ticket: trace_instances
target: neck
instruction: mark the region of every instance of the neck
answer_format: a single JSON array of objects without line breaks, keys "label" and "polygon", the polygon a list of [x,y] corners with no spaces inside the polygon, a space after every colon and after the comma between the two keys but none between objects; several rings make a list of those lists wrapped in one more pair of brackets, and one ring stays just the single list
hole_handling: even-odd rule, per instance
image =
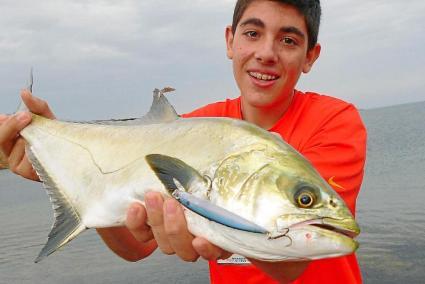
[{"label": "neck", "polygon": [[294,94],[293,94],[280,103],[267,107],[261,107],[253,106],[245,102],[242,96],[241,101],[241,110],[243,119],[260,127],[267,130],[273,127],[281,117],[285,114],[289,107],[292,101]]}]

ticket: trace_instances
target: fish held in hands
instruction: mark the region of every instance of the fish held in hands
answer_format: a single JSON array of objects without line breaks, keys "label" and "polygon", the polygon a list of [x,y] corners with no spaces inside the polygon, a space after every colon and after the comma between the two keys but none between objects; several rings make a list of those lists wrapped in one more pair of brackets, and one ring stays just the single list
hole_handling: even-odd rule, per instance
[{"label": "fish held in hands", "polygon": [[143,203],[145,191],[154,189],[181,202],[184,206],[189,231],[195,235],[203,237],[221,248],[240,255],[266,261],[299,260],[327,258],[351,254],[357,249],[359,243],[353,238],[359,234],[359,227],[344,202],[305,158],[279,137],[245,121],[226,118],[180,118],[162,93],[172,89],[155,90],[152,108],[144,117],[133,119],[96,121],[92,122],[68,122],[49,119],[32,114],[32,121],[20,134],[26,141],[27,155],[45,187],[55,211],[55,220],[47,242],[37,258],[37,262],[59,249],[88,228],[101,228],[125,225],[126,212],[132,202]]}]

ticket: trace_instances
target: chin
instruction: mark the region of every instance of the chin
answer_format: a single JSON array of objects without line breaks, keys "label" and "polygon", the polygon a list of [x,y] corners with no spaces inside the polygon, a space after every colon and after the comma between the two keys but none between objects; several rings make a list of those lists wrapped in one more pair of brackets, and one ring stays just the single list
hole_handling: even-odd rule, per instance
[{"label": "chin", "polygon": [[258,108],[268,108],[272,107],[277,104],[278,104],[279,101],[283,101],[283,100],[276,96],[274,96],[270,94],[263,93],[259,93],[255,92],[257,93],[251,93],[247,95],[242,95],[244,102],[250,106]]}]

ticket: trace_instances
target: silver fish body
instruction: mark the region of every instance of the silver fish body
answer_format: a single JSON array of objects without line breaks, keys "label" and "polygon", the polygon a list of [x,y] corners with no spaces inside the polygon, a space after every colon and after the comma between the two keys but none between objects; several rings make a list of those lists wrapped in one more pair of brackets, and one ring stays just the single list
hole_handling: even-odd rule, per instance
[{"label": "silver fish body", "polygon": [[179,118],[161,92],[156,91],[154,102],[149,113],[142,119],[122,121],[86,123],[66,122],[47,119],[33,114],[33,122],[21,132],[27,143],[27,153],[48,192],[55,211],[55,222],[46,244],[36,261],[39,261],[67,243],[87,228],[98,228],[124,225],[126,211],[132,202],[143,202],[144,194],[149,190],[155,190],[171,197],[173,184],[198,199],[206,201],[265,229],[266,233],[244,231],[207,218],[189,210],[184,210],[189,229],[195,235],[204,237],[213,243],[231,252],[258,259],[269,261],[314,259],[344,255],[354,252],[359,244],[351,238],[359,233],[359,229],[353,217],[342,200],[299,153],[277,136],[244,121],[225,118]]}]

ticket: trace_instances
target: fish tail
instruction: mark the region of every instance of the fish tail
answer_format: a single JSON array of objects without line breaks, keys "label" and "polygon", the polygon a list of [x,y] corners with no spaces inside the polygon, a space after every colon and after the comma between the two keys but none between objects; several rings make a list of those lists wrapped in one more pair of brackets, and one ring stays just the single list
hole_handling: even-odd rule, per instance
[{"label": "fish tail", "polygon": [[28,146],[26,150],[27,155],[40,178],[43,183],[48,194],[54,210],[55,221],[48,236],[48,241],[42,249],[35,261],[37,263],[54,252],[65,245],[81,233],[87,229],[83,223],[79,213],[73,205],[63,193],[58,188],[55,182],[44,169],[31,149]]}]

